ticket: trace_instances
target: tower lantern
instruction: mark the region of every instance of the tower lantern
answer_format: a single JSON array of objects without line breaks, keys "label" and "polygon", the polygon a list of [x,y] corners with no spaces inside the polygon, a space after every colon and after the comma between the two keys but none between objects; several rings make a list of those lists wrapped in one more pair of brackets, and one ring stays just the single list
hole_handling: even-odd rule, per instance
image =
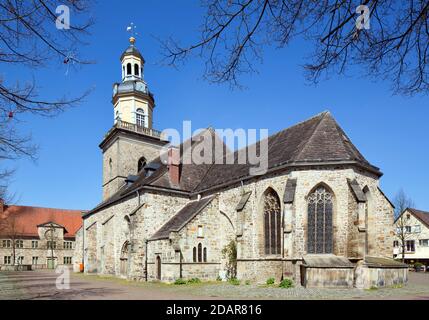
[{"label": "tower lantern", "polygon": [[149,91],[148,86],[144,79],[144,67],[145,61],[142,55],[135,45],[136,39],[133,35],[129,40],[130,44],[128,48],[123,52],[120,59],[122,68],[122,82],[114,84],[113,96],[114,114],[114,120],[116,124],[119,121],[128,123],[143,128],[152,129],[153,123],[152,117],[155,104],[154,98],[151,92]]}]

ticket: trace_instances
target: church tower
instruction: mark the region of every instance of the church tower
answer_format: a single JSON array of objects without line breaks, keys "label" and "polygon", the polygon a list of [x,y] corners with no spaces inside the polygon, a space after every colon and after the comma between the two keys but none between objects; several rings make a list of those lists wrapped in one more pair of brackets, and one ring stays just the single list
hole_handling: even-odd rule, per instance
[{"label": "church tower", "polygon": [[149,162],[159,156],[159,151],[167,142],[161,139],[161,133],[153,128],[153,113],[155,106],[155,100],[153,94],[149,91],[148,86],[144,79],[144,68],[145,60],[135,45],[136,39],[131,37],[129,46],[121,56],[122,82],[114,84],[112,101],[113,107],[114,125],[109,131],[100,145],[103,155],[103,200],[107,199],[120,189],[131,176],[136,176],[145,166]]}]

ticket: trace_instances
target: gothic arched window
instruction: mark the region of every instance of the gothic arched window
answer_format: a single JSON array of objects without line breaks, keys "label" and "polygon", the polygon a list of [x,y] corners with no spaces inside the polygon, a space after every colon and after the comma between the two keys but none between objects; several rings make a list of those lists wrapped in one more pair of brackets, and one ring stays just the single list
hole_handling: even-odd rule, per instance
[{"label": "gothic arched window", "polygon": [[193,261],[194,263],[197,262],[197,248],[195,247],[193,247]]},{"label": "gothic arched window", "polygon": [[139,159],[138,162],[138,171],[136,172],[140,173],[143,170],[146,165],[146,159],[143,157]]},{"label": "gothic arched window", "polygon": [[136,125],[140,127],[145,127],[145,117],[144,110],[140,108],[136,110]]},{"label": "gothic arched window", "polygon": [[132,73],[132,67],[131,63],[128,63],[127,66],[127,75],[131,75]]},{"label": "gothic arched window", "polygon": [[203,262],[207,262],[207,248],[204,248],[203,253]]},{"label": "gothic arched window", "polygon": [[202,262],[202,245],[200,242],[198,245],[198,262]]},{"label": "gothic arched window", "polygon": [[279,197],[275,191],[270,188],[266,193],[264,197],[263,209],[264,219],[264,230],[265,250],[265,254],[281,254],[281,210]]},{"label": "gothic arched window", "polygon": [[139,66],[140,65],[136,64],[134,66],[134,74],[135,76],[139,76]]},{"label": "gothic arched window", "polygon": [[333,253],[333,195],[323,186],[319,186],[314,192],[309,195],[308,200],[308,254],[320,254]]}]

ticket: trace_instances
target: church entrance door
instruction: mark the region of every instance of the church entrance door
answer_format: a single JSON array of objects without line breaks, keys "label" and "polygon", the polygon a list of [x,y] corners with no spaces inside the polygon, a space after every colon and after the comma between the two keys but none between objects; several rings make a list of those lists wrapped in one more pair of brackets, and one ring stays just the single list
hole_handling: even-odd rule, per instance
[{"label": "church entrance door", "polygon": [[129,243],[128,241],[124,243],[124,244],[121,251],[120,264],[120,273],[122,277],[127,277],[128,275],[128,270],[129,252]]}]

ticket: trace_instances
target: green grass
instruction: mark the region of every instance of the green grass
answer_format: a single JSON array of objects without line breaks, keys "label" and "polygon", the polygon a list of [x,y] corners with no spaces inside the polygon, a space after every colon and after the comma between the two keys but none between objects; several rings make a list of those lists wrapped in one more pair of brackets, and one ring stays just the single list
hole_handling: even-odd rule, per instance
[{"label": "green grass", "polygon": [[228,281],[228,282],[233,285],[237,285],[236,286],[240,285],[241,282],[237,279],[235,278],[233,278]]}]

